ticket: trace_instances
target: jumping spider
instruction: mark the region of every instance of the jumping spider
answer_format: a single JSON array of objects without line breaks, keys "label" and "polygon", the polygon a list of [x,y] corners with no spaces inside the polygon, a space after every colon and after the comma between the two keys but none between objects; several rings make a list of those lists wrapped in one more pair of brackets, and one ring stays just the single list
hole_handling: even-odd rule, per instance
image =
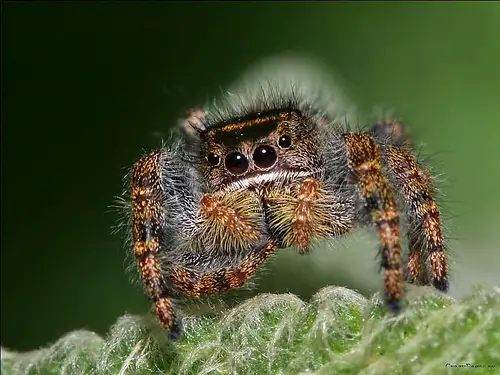
[{"label": "jumping spider", "polygon": [[[314,240],[348,234],[359,224],[372,226],[378,233],[382,268],[385,276],[384,288],[387,307],[395,313],[401,309],[404,282],[430,283],[442,292],[448,289],[446,257],[439,211],[436,203],[430,174],[411,152],[411,143],[403,125],[396,121],[381,121],[369,128],[355,132],[349,131],[341,117],[324,111],[321,104],[301,94],[300,88],[292,84],[289,91],[264,86],[247,102],[192,112],[183,123],[184,136],[173,144],[148,153],[136,162],[131,173],[131,220],[132,246],[147,293],[153,302],[157,317],[169,332],[172,339],[177,339],[182,331],[173,300],[179,293],[193,298],[239,288],[279,249],[294,247],[301,253],[309,252]],[[404,276],[400,232],[400,217],[407,216],[409,252]]]}]

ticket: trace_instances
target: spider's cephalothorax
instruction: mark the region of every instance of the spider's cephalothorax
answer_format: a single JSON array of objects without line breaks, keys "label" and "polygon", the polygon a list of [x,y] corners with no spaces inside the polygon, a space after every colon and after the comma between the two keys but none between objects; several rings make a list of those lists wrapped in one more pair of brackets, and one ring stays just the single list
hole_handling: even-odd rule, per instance
[{"label": "spider's cephalothorax", "polygon": [[149,153],[136,162],[131,174],[132,226],[133,250],[149,296],[154,302],[156,314],[173,338],[178,338],[181,328],[172,299],[178,294],[194,297],[239,288],[279,248],[295,247],[300,253],[308,253],[317,239],[347,234],[358,224],[371,225],[379,235],[381,264],[385,274],[385,296],[388,307],[396,313],[400,308],[405,277],[402,257],[400,227],[401,212],[408,215],[410,251],[406,263],[406,280],[410,282],[427,283],[429,278],[436,289],[447,291],[447,265],[439,213],[429,173],[413,156],[405,129],[400,122],[382,121],[366,131],[348,132],[343,115],[326,110],[324,105],[301,94],[295,85],[290,91],[277,90],[271,82],[267,91],[264,86],[247,102],[240,100],[234,105],[192,112],[183,123],[185,137],[169,148],[165,147]]}]

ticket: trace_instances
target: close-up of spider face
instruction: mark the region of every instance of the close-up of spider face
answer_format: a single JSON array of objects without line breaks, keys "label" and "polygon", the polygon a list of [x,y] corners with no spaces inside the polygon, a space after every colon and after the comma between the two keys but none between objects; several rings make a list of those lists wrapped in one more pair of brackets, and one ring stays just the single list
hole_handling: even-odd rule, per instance
[{"label": "close-up of spider face", "polygon": [[[240,288],[270,258],[280,249],[293,248],[301,254],[307,254],[314,248],[317,240],[351,234],[358,225],[367,226],[377,232],[380,245],[380,266],[384,273],[384,292],[387,308],[396,314],[402,307],[404,281],[421,284],[431,284],[440,291],[448,290],[447,262],[439,211],[430,174],[412,153],[412,143],[406,128],[399,120],[383,119],[362,130],[351,130],[345,113],[328,103],[339,98],[309,95],[302,83],[286,76],[278,82],[258,83],[259,89],[246,96],[229,95],[219,105],[191,111],[180,124],[184,135],[172,144],[150,152],[136,162],[131,173],[131,226],[133,250],[148,294],[154,304],[156,315],[174,340],[181,334],[181,319],[173,300],[180,295],[196,298]],[[409,225],[407,232],[409,251],[407,259],[403,260],[401,223],[404,219]]]},{"label": "close-up of spider face", "polygon": [[236,119],[232,122],[225,122],[200,133],[202,167],[202,173],[211,189],[216,190],[232,191],[247,188],[256,188],[265,183],[288,180],[300,176],[305,176],[317,170],[320,162],[318,152],[314,145],[317,136],[314,132],[315,128],[300,112],[292,109],[280,111],[273,110],[266,113],[254,114]]}]

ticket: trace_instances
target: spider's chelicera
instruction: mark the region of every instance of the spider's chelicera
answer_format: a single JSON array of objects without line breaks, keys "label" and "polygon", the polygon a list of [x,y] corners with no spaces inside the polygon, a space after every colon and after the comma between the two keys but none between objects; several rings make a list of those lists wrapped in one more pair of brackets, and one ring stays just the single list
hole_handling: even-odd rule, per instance
[{"label": "spider's chelicera", "polygon": [[[153,301],[156,315],[175,340],[181,333],[180,321],[173,300],[178,294],[194,297],[222,292],[241,287],[278,249],[294,247],[301,253],[309,252],[315,239],[349,234],[358,224],[370,225],[378,233],[386,303],[391,311],[398,312],[401,306],[404,280],[425,284],[431,282],[438,290],[447,291],[447,265],[440,219],[430,175],[412,154],[410,141],[403,125],[396,121],[381,121],[365,131],[349,132],[343,122],[331,117],[312,102],[293,94],[263,91],[251,104],[224,111],[195,111],[184,122],[185,136],[169,147],[165,146],[149,153],[136,162],[131,174],[131,220],[133,249],[148,295]],[[407,214],[409,255],[403,268],[400,226],[401,213]]]}]

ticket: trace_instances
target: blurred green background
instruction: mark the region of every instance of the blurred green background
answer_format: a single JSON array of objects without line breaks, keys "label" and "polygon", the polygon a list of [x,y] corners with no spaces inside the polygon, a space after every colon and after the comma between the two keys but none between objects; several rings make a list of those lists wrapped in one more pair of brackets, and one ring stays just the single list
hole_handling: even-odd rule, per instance
[{"label": "blurred green background", "polygon": [[[138,286],[131,285],[125,272],[124,249],[121,238],[110,234],[118,215],[107,208],[121,189],[124,172],[144,150],[156,147],[186,108],[203,103],[260,58],[291,52],[316,57],[343,78],[344,87],[365,115],[371,115],[376,106],[393,110],[409,124],[416,141],[425,142],[431,164],[442,173],[443,209],[449,231],[453,278],[451,293],[460,298],[474,283],[500,284],[499,222],[500,144],[500,3],[491,2],[283,3],[39,2],[3,2],[2,14],[2,191],[1,274],[1,345],[24,351],[43,345],[74,329],[85,328],[102,333],[124,312],[145,313],[151,307]],[[377,291],[382,285],[376,260],[376,237],[362,231],[358,235],[337,244],[335,251],[317,251],[305,258],[291,251],[281,253],[263,275],[257,291],[297,293],[305,298],[326,284],[346,285],[368,294]]]}]

